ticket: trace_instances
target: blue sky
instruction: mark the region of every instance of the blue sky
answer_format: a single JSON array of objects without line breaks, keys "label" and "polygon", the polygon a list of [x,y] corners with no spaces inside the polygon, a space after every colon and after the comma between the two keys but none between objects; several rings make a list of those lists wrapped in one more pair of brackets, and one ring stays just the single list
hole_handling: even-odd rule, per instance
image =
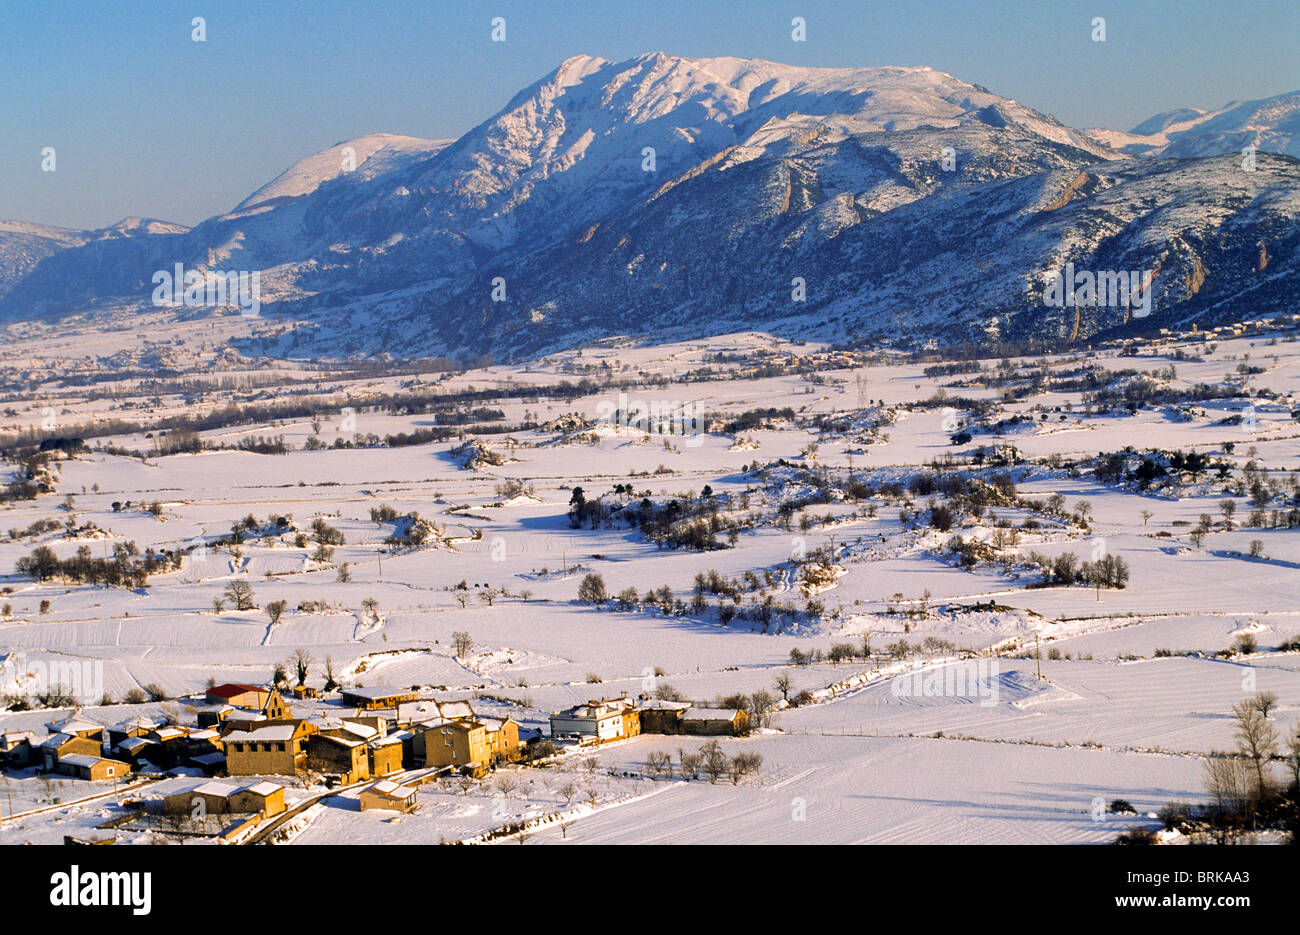
[{"label": "blue sky", "polygon": [[[190,223],[231,207],[296,160],[345,139],[380,131],[435,138],[457,136],[499,110],[517,90],[537,80],[570,55],[584,53],[619,61],[652,49],[685,56],[734,55],[816,66],[930,65],[1054,115],[1069,125],[1127,129],[1153,113],[1185,106],[1208,107],[1300,89],[1300,1],[1280,0],[1234,3],[1043,0],[1036,2],[921,2],[640,0],[503,2],[363,0],[229,0],[57,2],[6,0],[0,6],[0,217],[77,227],[100,227],[132,214]],[[1092,42],[1090,23],[1096,15],[1107,18],[1107,42]],[[791,41],[790,20],[797,15],[807,20],[807,42]],[[492,17],[506,17],[507,42],[490,41]],[[206,17],[207,41],[191,41],[192,17]],[[41,150],[55,147],[57,171],[40,172]]]}]

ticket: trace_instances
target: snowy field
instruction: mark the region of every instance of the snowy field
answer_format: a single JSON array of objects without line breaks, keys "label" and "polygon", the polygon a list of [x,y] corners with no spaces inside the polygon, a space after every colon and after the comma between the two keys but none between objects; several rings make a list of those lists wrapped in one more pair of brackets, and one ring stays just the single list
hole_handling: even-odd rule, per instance
[{"label": "snowy field", "polygon": [[[762,756],[759,774],[732,781],[646,779],[646,754],[699,746],[699,739],[645,736],[597,750],[595,769],[571,752],[549,767],[510,768],[516,787],[422,785],[414,815],[361,812],[348,792],[308,811],[295,843],[433,843],[475,838],[510,823],[546,817],[525,843],[1102,843],[1167,802],[1204,796],[1204,754],[1233,747],[1232,706],[1262,690],[1279,696],[1271,716],[1283,738],[1300,728],[1300,650],[1281,648],[1300,634],[1300,528],[1284,521],[1298,507],[1300,350],[1293,333],[1045,358],[979,361],[979,373],[934,373],[906,358],[837,363],[828,350],[747,333],[665,347],[610,346],[452,374],[362,375],[222,359],[210,349],[250,323],[217,320],[153,334],[213,385],[200,395],[160,390],[140,378],[84,386],[57,378],[85,357],[106,355],[95,329],[12,332],[2,364],[49,371],[38,394],[8,395],[0,435],[55,425],[131,424],[49,464],[51,491],[0,504],[0,682],[7,703],[38,700],[43,673],[89,663],[79,716],[110,725],[142,711],[187,713],[176,699],[221,682],[266,682],[301,649],[319,686],[327,664],[342,685],[411,685],[445,697],[470,697],[545,734],[550,712],[598,696],[670,691],[703,704],[760,691],[805,702],[767,712],[767,728],[722,746]],[[54,842],[113,814],[113,799],[46,809],[93,793],[95,785],[64,778],[55,793],[34,776],[13,773],[3,814],[44,810],[0,825],[0,843]],[[59,558],[107,558],[128,541],[139,551],[181,552],[180,568],[150,574],[145,587],[118,587],[20,574],[17,563],[44,545]],[[723,522],[711,550],[668,544],[617,518],[596,526],[569,521],[575,494],[623,509],[674,502]],[[277,401],[305,400],[319,412],[201,430],[209,451],[157,455],[158,421]],[[701,436],[652,435],[597,420],[620,403],[620,387],[631,400],[688,402],[709,415],[711,431]],[[983,695],[899,696],[892,676],[964,655],[992,666]],[[1126,449],[1130,471],[1146,452],[1200,452],[1211,467],[1150,486],[1098,477],[1096,458]],[[1018,497],[972,513],[944,492],[909,490],[911,480],[936,469],[989,482],[1003,471]],[[1118,555],[1129,569],[1124,588],[1044,581],[1030,553],[1050,560],[1067,551],[1084,561]],[[1104,406],[1087,393],[1134,383],[1133,369],[1181,402]],[[391,542],[402,524],[371,517],[382,506],[427,520],[428,537],[418,544]],[[0,712],[0,731],[36,730],[72,709]],[[463,414],[468,435],[399,446],[382,440],[454,424]],[[580,603],[578,586],[596,573],[611,597],[635,587],[635,602]],[[737,586],[736,614],[723,619],[730,595],[697,592],[696,576],[711,571]],[[867,642],[872,655],[795,664],[791,656]],[[382,402],[408,393],[443,394],[453,403],[425,413]],[[967,569],[950,546],[955,535],[990,549]],[[286,454],[233,449],[244,439],[283,437]],[[1130,800],[1138,817],[1096,816],[1095,801]],[[807,555],[827,557],[816,589],[800,589]],[[233,581],[251,586],[253,607],[239,611],[224,597]],[[1004,445],[1018,450],[1006,463],[970,461]],[[323,549],[312,526],[318,518],[343,541]],[[467,463],[464,440],[477,437],[489,457]],[[556,395],[555,386],[585,379],[598,390]],[[1238,385],[1238,392],[1187,398],[1197,387]],[[646,603],[646,592],[668,588],[677,606]],[[951,528],[940,528],[934,507],[958,506]],[[727,430],[743,413],[772,409],[746,426]],[[840,495],[854,479],[870,487],[863,497]],[[456,655],[456,632],[472,637],[472,650]],[[772,364],[819,353],[815,366]],[[232,543],[231,528],[251,514],[254,522]],[[484,423],[469,414],[477,407],[501,413]],[[1243,380],[1236,369],[1246,359],[1260,371]]]}]

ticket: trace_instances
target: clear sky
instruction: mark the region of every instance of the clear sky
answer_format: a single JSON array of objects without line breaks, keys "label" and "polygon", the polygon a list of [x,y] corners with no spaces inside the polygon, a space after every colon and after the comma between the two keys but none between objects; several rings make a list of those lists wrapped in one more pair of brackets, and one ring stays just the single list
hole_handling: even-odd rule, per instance
[{"label": "clear sky", "polygon": [[[101,227],[131,214],[189,223],[229,209],[296,160],[346,139],[378,131],[432,138],[455,137],[498,111],[517,90],[536,81],[571,54],[591,54],[618,61],[652,50],[694,57],[730,55],[817,66],[929,65],[1046,112],[1072,126],[1128,129],[1152,114],[1185,106],[1206,108],[1300,89],[1300,0],[1254,0],[1214,3],[1197,0],[1077,0],[928,2],[900,0],[715,0],[486,0],[183,0],[0,0],[0,217],[74,227]],[[790,22],[797,15],[807,20],[807,41],[792,41]],[[491,42],[491,19],[506,18],[506,42]],[[1092,19],[1106,17],[1107,42],[1092,41]],[[41,151],[55,147],[56,172],[41,172]],[[206,19],[206,42],[191,41],[194,16]]]}]

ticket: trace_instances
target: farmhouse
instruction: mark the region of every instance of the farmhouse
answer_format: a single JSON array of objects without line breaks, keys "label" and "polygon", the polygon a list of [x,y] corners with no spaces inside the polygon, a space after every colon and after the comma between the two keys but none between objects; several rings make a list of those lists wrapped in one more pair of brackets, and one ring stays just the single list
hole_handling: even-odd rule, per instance
[{"label": "farmhouse", "polygon": [[231,705],[222,703],[220,704],[205,704],[194,709],[198,727],[219,727],[231,713],[237,710]]},{"label": "farmhouse", "polygon": [[219,729],[224,732],[236,728],[247,729],[269,720],[259,712],[236,708],[231,708],[218,724],[207,725],[215,729]]},{"label": "farmhouse", "polygon": [[93,755],[79,754],[71,754],[61,758],[57,765],[57,771],[62,774],[88,780],[99,781],[122,779],[128,776],[130,772],[129,766],[122,762]]},{"label": "farmhouse", "polygon": [[143,715],[138,716],[108,727],[108,736],[110,748],[116,748],[122,745],[127,739],[147,736],[151,732],[166,725],[167,721],[162,718],[153,718]]},{"label": "farmhouse", "polygon": [[484,726],[489,758],[492,762],[508,761],[513,762],[519,759],[520,749],[518,724],[510,716],[503,719],[484,717],[477,720]]},{"label": "farmhouse", "polygon": [[416,807],[417,788],[404,786],[388,780],[382,780],[362,791],[359,798],[361,810],[384,809],[407,813],[413,812]]},{"label": "farmhouse", "polygon": [[623,705],[622,714],[623,722],[622,726],[623,736],[628,738],[637,736],[642,732],[642,728],[640,718],[640,713],[636,707],[630,704]]},{"label": "farmhouse", "polygon": [[369,771],[371,776],[381,776],[402,770],[407,762],[404,756],[403,737],[396,735],[392,735],[385,737],[376,737],[367,743],[369,762]]},{"label": "farmhouse", "polygon": [[58,733],[46,738],[42,746],[43,768],[48,771],[54,771],[61,760],[69,756],[76,755],[99,757],[103,751],[100,740],[65,733]]},{"label": "farmhouse", "polygon": [[483,773],[490,760],[490,751],[486,727],[480,722],[467,719],[431,726],[423,732],[424,742],[424,761],[427,766],[449,766],[469,769],[474,772]]},{"label": "farmhouse", "polygon": [[220,736],[217,731],[209,729],[188,731],[185,741],[186,756],[191,760],[198,757],[220,752]]},{"label": "farmhouse", "polygon": [[33,744],[35,736],[30,730],[0,734],[0,765],[16,768],[26,767],[36,762],[38,758],[36,748]]},{"label": "farmhouse", "polygon": [[[590,742],[603,743],[624,738],[629,735],[630,726],[627,711],[637,714],[633,705],[625,696],[612,699],[594,700],[551,715],[550,720],[552,738],[561,739],[575,739]],[[640,733],[640,723],[638,715],[635,722],[635,733]]]},{"label": "farmhouse", "polygon": [[209,688],[205,694],[205,700],[208,705],[230,705],[236,707],[261,711],[270,699],[272,690],[264,687],[237,683],[229,683]]},{"label": "farmhouse", "polygon": [[286,807],[283,786],[269,781],[264,781],[245,787],[219,782],[207,782],[190,791],[177,793],[163,798],[163,809],[166,814],[195,814],[195,809],[202,805],[202,813],[216,815],[257,813],[269,817],[283,812]]},{"label": "farmhouse", "polygon": [[345,735],[314,733],[308,738],[306,767],[309,771],[335,777],[343,784],[350,784],[370,777],[368,752],[366,741]]},{"label": "farmhouse", "polygon": [[276,783],[265,780],[239,791],[232,796],[232,805],[235,812],[257,812],[267,817],[282,813],[286,809],[285,788]]},{"label": "farmhouse", "polygon": [[201,809],[200,813],[218,815],[230,813],[234,811],[230,804],[230,797],[238,790],[238,786],[214,781],[204,783],[190,791],[177,793],[164,798],[163,806],[165,814],[195,814],[197,810]]},{"label": "farmhouse", "polygon": [[139,768],[142,763],[150,763],[156,765],[162,758],[159,754],[157,742],[147,737],[138,736],[129,738],[114,746],[113,751],[116,755],[129,763],[135,768]]},{"label": "farmhouse", "polygon": [[226,756],[226,770],[228,775],[297,775],[307,767],[306,743],[309,736],[317,732],[314,726],[301,719],[276,722],[265,722],[229,729],[220,740]]},{"label": "farmhouse", "polygon": [[690,702],[677,702],[654,699],[642,701],[638,707],[640,728],[643,733],[669,734],[681,733],[681,719],[685,711],[691,707]]},{"label": "farmhouse", "polygon": [[419,690],[409,690],[388,686],[376,686],[341,690],[341,697],[344,704],[367,710],[394,709],[400,705],[418,699],[420,694]]},{"label": "farmhouse", "polygon": [[188,730],[176,727],[162,727],[148,733],[147,739],[154,741],[155,746],[150,752],[148,759],[156,765],[165,768],[169,768],[186,763],[189,759],[188,742]]},{"label": "farmhouse", "polygon": [[452,701],[438,701],[431,698],[399,704],[396,713],[397,726],[406,727],[416,724],[435,722],[448,722],[464,718],[474,719],[476,715],[469,701],[462,700]]},{"label": "farmhouse", "polygon": [[104,729],[103,725],[88,721],[72,716],[58,721],[47,723],[46,727],[50,734],[65,734],[94,740],[101,743],[104,738]]},{"label": "farmhouse", "polygon": [[741,735],[748,732],[748,715],[741,709],[710,709],[693,707],[681,715],[681,733],[693,735]]}]

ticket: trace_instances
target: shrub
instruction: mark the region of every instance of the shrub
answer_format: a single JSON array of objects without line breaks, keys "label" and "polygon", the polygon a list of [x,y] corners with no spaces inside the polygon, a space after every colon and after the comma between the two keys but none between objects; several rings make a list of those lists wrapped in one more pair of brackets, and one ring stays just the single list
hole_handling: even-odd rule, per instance
[{"label": "shrub", "polygon": [[590,604],[603,604],[608,598],[605,584],[601,575],[597,573],[590,573],[585,576],[578,589],[577,596],[579,601]]}]

